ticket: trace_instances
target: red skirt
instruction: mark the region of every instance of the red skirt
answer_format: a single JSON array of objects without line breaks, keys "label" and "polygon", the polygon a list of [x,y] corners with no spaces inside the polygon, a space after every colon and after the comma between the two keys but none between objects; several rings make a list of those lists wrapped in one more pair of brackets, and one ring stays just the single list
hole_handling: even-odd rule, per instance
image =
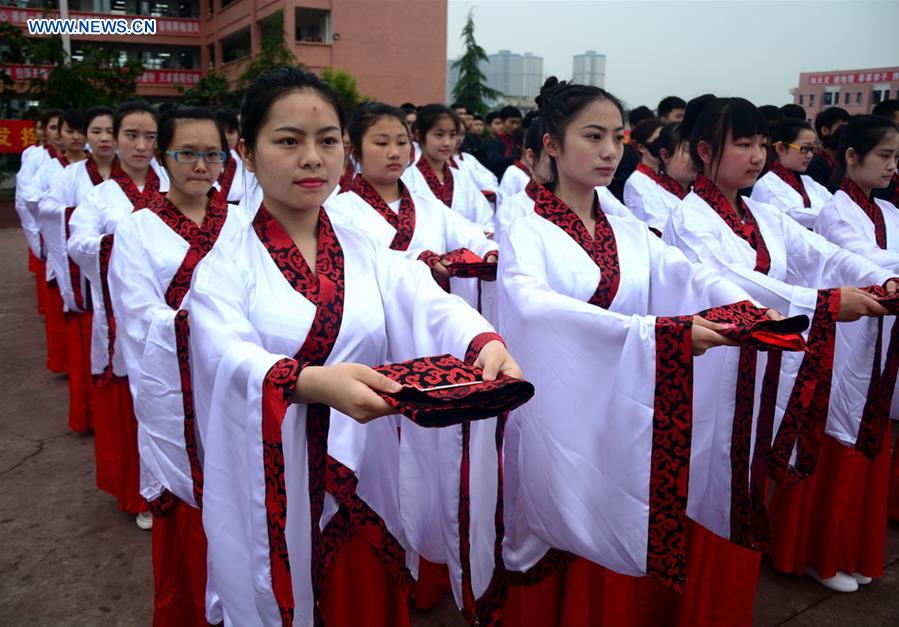
[{"label": "red skirt", "polygon": [[778,571],[802,575],[808,566],[814,567],[823,578],[833,577],[838,571],[849,573],[857,572],[875,579],[883,575],[886,536],[890,462],[889,431],[888,426],[884,446],[875,459],[869,460],[861,453],[843,445],[830,436],[824,436],[816,472],[795,486],[775,489],[771,506],[772,538],[770,549],[773,565]]},{"label": "red skirt", "polygon": [[339,553],[325,571],[319,605],[325,624],[329,627],[410,627],[408,604],[409,589],[397,582],[395,578],[382,564],[369,544],[355,534],[352,539],[340,549]]},{"label": "red skirt", "polygon": [[69,404],[68,425],[71,430],[77,432],[87,432],[93,428],[91,414],[92,396],[90,352],[92,314],[90,312],[80,313],[65,312],[66,334],[66,346],[69,398]]},{"label": "red skirt", "polygon": [[413,587],[413,601],[416,608],[420,610],[428,610],[437,605],[445,595],[452,593],[447,564],[435,564],[420,557],[418,578]]},{"label": "red skirt", "polygon": [[45,311],[46,275],[46,269],[45,262],[34,256],[29,247],[28,252],[28,270],[34,274],[36,285],[36,301],[37,311],[39,315],[44,315]]},{"label": "red skirt", "polygon": [[45,321],[47,348],[47,367],[51,372],[59,374],[66,372],[67,363],[66,346],[66,327],[62,300],[59,289],[55,281],[46,284]]},{"label": "red skirt", "polygon": [[147,510],[146,501],[139,495],[139,457],[137,447],[137,423],[134,412],[127,378],[114,377],[108,383],[94,385],[95,410],[94,414],[95,450],[98,487],[116,497],[120,510],[136,514]]},{"label": "red skirt", "polygon": [[202,523],[201,511],[179,500],[170,513],[163,517],[154,516],[152,532],[152,557],[154,584],[154,606],[153,627],[208,627],[205,615],[205,601],[207,566],[207,543]]}]

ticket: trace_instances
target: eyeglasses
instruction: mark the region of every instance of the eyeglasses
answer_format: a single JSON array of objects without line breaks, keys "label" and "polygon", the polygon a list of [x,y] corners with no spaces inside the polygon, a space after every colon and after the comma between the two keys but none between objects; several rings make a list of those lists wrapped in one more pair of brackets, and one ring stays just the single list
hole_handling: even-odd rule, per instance
[{"label": "eyeglasses", "polygon": [[817,146],[802,146],[795,144],[790,143],[786,143],[780,142],[786,146],[798,150],[802,155],[814,154],[817,149]]},{"label": "eyeglasses", "polygon": [[229,154],[224,151],[214,151],[202,152],[184,149],[186,150],[166,151],[165,154],[174,158],[176,162],[183,163],[195,163],[198,159],[203,158],[206,163],[212,163],[217,164],[225,162]]}]

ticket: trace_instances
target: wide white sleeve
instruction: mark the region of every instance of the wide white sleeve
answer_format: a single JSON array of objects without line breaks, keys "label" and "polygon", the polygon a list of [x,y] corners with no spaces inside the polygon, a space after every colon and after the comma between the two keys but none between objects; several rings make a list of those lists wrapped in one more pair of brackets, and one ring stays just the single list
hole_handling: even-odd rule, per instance
[{"label": "wide white sleeve", "polygon": [[465,173],[461,173],[456,180],[464,179],[465,200],[466,206],[465,205],[466,214],[471,221],[479,225],[485,233],[493,233],[495,228],[493,217],[493,210],[487,200]]},{"label": "wide white sleeve", "polygon": [[142,473],[142,495],[149,500],[156,499],[165,488],[188,504],[195,505],[193,484],[185,441],[185,419],[175,323],[176,311],[166,304],[164,291],[146,251],[136,214],[118,224],[108,274],[109,289],[118,327],[117,344],[124,358],[139,426],[138,438]]},{"label": "wide white sleeve", "polygon": [[663,232],[663,240],[683,251],[689,260],[710,265],[721,273],[723,277],[738,285],[762,306],[774,309],[787,316],[798,315],[807,315],[812,318],[817,300],[817,291],[802,285],[798,286],[789,284],[748,268],[733,260],[726,249],[723,234],[701,224],[684,224],[683,206],[672,214]]},{"label": "wide white sleeve", "polygon": [[800,202],[789,202],[792,195],[788,198],[783,194],[779,194],[768,180],[769,176],[763,176],[753,187],[751,196],[752,200],[768,204],[777,208],[791,217],[804,227],[813,229],[818,213],[812,206],[807,208]]},{"label": "wide white sleeve", "polygon": [[73,212],[69,223],[70,235],[67,245],[68,253],[91,283],[96,286],[101,285],[99,255],[101,240],[104,235],[103,226],[103,213],[102,198],[98,187],[94,187],[88,193],[81,204]]},{"label": "wide white sleeve", "polygon": [[788,254],[787,258],[788,278],[791,282],[818,289],[823,289],[849,285],[860,287],[883,284],[895,275],[879,266],[869,257],[863,256],[830,242],[819,234],[809,231],[787,216],[782,219]]},{"label": "wide white sleeve", "polygon": [[822,209],[815,224],[815,231],[829,241],[845,249],[862,256],[881,267],[889,270],[894,273],[899,272],[899,253],[894,251],[881,249],[874,239],[870,238],[863,226],[857,218],[862,217],[859,211],[857,216],[853,216],[840,209],[832,199]]},{"label": "wide white sleeve", "polygon": [[71,190],[74,183],[71,173],[75,170],[75,166],[69,166],[49,183],[49,189],[38,200],[37,206],[40,230],[44,237],[45,250],[52,274],[58,279],[58,286],[65,303],[71,303],[73,299],[71,281],[69,280],[68,259],[65,225],[65,208],[70,206]]},{"label": "wide white sleeve", "polygon": [[[241,251],[220,242],[195,269],[191,291],[191,324],[190,353],[198,424],[204,446],[204,491],[203,516],[216,588],[230,623],[236,625],[281,625],[281,620],[272,582],[273,571],[266,503],[267,474],[263,430],[265,388],[275,365],[288,357],[268,352],[249,318],[249,306],[255,297],[250,267]],[[309,498],[287,499],[286,531],[297,625],[311,625],[312,596]],[[306,405],[288,404],[281,425],[287,494],[308,493],[308,465],[306,457]],[[290,399],[294,383],[287,379],[281,397]]]}]

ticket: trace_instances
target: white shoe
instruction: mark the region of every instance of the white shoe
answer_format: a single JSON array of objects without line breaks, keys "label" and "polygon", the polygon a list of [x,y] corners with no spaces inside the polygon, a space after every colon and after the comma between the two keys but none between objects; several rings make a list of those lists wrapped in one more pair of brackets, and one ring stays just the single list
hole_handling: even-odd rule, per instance
[{"label": "white shoe", "polygon": [[850,574],[856,581],[859,585],[865,585],[871,583],[873,579],[858,572],[854,572]]},{"label": "white shoe", "polygon": [[854,577],[845,573],[838,571],[835,576],[828,578],[821,578],[817,570],[808,566],[805,573],[824,586],[835,591],[842,592],[854,592],[858,590],[858,583]]},{"label": "white shoe", "polygon": [[136,524],[140,529],[145,530],[151,530],[153,526],[153,521],[152,514],[148,511],[140,513],[136,515]]}]

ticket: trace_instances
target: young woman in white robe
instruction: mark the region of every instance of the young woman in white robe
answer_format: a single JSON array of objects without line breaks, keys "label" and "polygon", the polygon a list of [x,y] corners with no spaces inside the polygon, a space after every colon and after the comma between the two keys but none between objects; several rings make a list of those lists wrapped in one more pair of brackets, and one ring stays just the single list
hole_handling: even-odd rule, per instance
[{"label": "young woman in white robe", "polygon": [[[751,389],[738,389],[738,349],[717,349],[694,362],[693,355],[730,342],[716,332],[719,327],[694,314],[706,309],[748,300],[748,294],[707,267],[691,264],[681,252],[668,246],[625,209],[623,215],[609,215],[598,191],[611,181],[624,148],[621,104],[600,88],[577,85],[554,85],[551,78],[540,97],[546,153],[553,158],[554,185],[537,187],[529,213],[516,218],[501,235],[499,319],[537,388],[535,398],[510,416],[505,454],[506,565],[520,583],[533,584],[563,564],[557,589],[526,587],[511,594],[506,616],[512,625],[656,623],[673,618],[657,613],[643,617],[640,599],[655,584],[646,573],[677,589],[702,585],[690,575],[702,565],[688,560],[688,535],[694,535],[686,516],[728,538],[748,531],[735,525],[737,510],[748,512],[754,410],[733,400],[753,395]],[[749,363],[744,373],[752,384],[755,368]],[[587,566],[574,555],[604,567]]]},{"label": "young woman in white robe", "polygon": [[[48,260],[56,276],[65,311],[67,370],[69,390],[69,428],[78,433],[93,429],[93,415],[95,402],[91,377],[91,301],[88,294],[88,282],[67,252],[67,244],[70,233],[69,222],[74,210],[92,188],[109,177],[116,150],[112,128],[114,111],[107,107],[95,107],[86,112],[83,123],[84,135],[93,149],[86,157],[67,166],[63,172],[54,174],[49,192],[39,200],[39,212],[47,237],[45,241]],[[67,124],[63,133],[72,133]]]},{"label": "young woman in white robe", "polygon": [[[39,212],[39,202],[48,192],[51,180],[49,174],[58,175],[69,163],[66,154],[66,146],[61,133],[63,112],[54,112],[47,124],[49,143],[45,151],[34,163],[33,174],[25,180],[22,195],[22,208],[29,215],[24,223],[36,238],[39,252],[40,267],[38,272],[39,294],[43,296],[43,313],[45,317],[45,329],[47,349],[47,368],[54,373],[65,373],[67,368],[66,337],[63,302],[53,265],[48,259],[47,237],[44,232],[46,225],[42,223]],[[79,155],[72,155],[74,159],[83,158],[83,139]]]},{"label": "young woman in white robe", "polygon": [[[196,269],[191,294],[191,353],[198,421],[204,447],[204,525],[208,537],[213,583],[222,600],[225,625],[312,625],[320,610],[329,624],[408,625],[408,614],[395,603],[389,577],[413,573],[417,562],[411,546],[425,538],[442,547],[459,547],[448,539],[465,531],[458,523],[459,501],[436,500],[428,517],[406,507],[423,505],[413,498],[425,476],[435,497],[445,493],[442,482],[457,489],[463,473],[456,455],[466,431],[437,429],[425,460],[409,447],[418,439],[408,423],[392,418],[361,424],[394,411],[376,392],[393,393],[399,386],[362,364],[372,365],[442,352],[469,356],[491,380],[498,372],[519,376],[519,370],[488,323],[462,301],[441,291],[423,265],[385,249],[367,235],[332,220],[321,206],[338,183],[343,162],[342,121],[336,94],[316,77],[291,67],[262,75],[248,89],[242,111],[241,155],[263,189],[263,201],[251,225],[217,246]],[[357,616],[356,606],[371,609],[376,602],[382,613]],[[381,554],[375,556],[368,545],[377,536]],[[330,575],[345,588],[322,584]],[[347,565],[340,560],[347,553],[354,558]],[[332,572],[338,567],[359,577]]]},{"label": "young woman in white robe", "polygon": [[[401,180],[406,164],[410,140],[400,110],[380,103],[371,103],[356,109],[348,125],[351,149],[361,170],[347,192],[338,195],[325,204],[330,216],[364,230],[377,239],[386,247],[402,252],[404,256],[421,261],[430,268],[436,280],[446,289],[465,298],[471,305],[477,307],[479,290],[478,279],[451,278],[447,268],[448,262],[441,258],[445,253],[465,247],[487,261],[497,261],[497,244],[488,239],[480,228],[430,196],[409,190]],[[362,157],[363,147],[370,156],[368,164],[364,163]]]},{"label": "young woman in white robe", "polygon": [[625,182],[623,190],[623,202],[637,218],[645,222],[659,234],[668,218],[665,206],[660,206],[656,199],[661,166],[660,159],[649,150],[648,146],[659,137],[663,123],[654,117],[641,122],[632,129],[630,142],[642,157],[634,171]]},{"label": "young woman in white robe", "polygon": [[[830,577],[835,572],[850,575],[860,584],[883,575],[887,520],[890,443],[890,416],[896,416],[895,368],[888,374],[890,361],[895,359],[894,334],[898,333],[892,318],[882,320],[882,344],[876,347],[870,337],[879,333],[865,320],[839,326],[828,424],[817,472],[787,493],[776,504],[783,507],[783,530],[772,550],[773,565],[780,571],[803,575],[809,567],[822,577]],[[899,273],[899,210],[887,201],[873,198],[871,191],[888,185],[899,151],[899,134],[891,121],[863,115],[842,128],[838,161],[845,174],[839,189],[819,213],[814,230],[835,244],[875,262],[896,277]],[[879,386],[880,402],[857,392]]]},{"label": "young woman in white robe", "polygon": [[[671,215],[664,231],[664,240],[682,249],[691,260],[715,267],[721,274],[740,285],[761,304],[794,315],[804,314],[810,318],[809,343],[812,353],[783,355],[777,390],[775,425],[778,429],[776,447],[793,451],[791,461],[796,470],[775,467],[781,486],[792,476],[812,473],[818,454],[817,444],[824,430],[831,375],[836,321],[849,322],[864,316],[882,316],[886,310],[873,298],[854,286],[884,285],[893,275],[860,256],[839,248],[807,230],[779,210],[739,195],[739,190],[751,185],[764,165],[767,125],[755,106],[741,98],[718,99],[710,95],[692,100],[681,128],[690,143],[691,155],[699,173],[692,191]],[[750,624],[761,554],[723,548],[710,552],[706,560],[714,581],[703,601],[713,617],[716,612],[730,612],[732,624]],[[734,565],[743,562],[741,570],[732,570]],[[783,423],[789,431],[777,427]]]},{"label": "young woman in white robe", "polygon": [[805,173],[815,153],[817,142],[817,137],[811,125],[804,120],[788,119],[775,124],[770,130],[768,140],[775,156],[771,169],[760,178],[753,186],[751,196],[752,200],[776,207],[807,228],[813,228],[818,214],[831,197],[831,193]]},{"label": "young woman in white robe", "polygon": [[457,128],[456,142],[453,156],[451,160],[451,166],[468,175],[471,180],[488,201],[493,209],[497,201],[497,191],[499,184],[497,177],[470,153],[461,150],[466,131],[460,119],[460,124]]},{"label": "young woman in white robe", "polygon": [[414,133],[420,142],[421,156],[414,166],[408,168],[403,175],[403,182],[411,191],[435,198],[470,221],[479,225],[486,234],[494,231],[492,207],[468,175],[449,166],[454,151],[458,127],[456,114],[450,109],[442,105],[433,104],[422,107],[418,112]]},{"label": "young woman in white robe", "polygon": [[229,204],[240,203],[245,193],[248,180],[241,160],[236,148],[239,137],[239,122],[236,111],[229,108],[221,108],[216,110],[214,114],[219,123],[223,127],[228,146],[229,156],[217,179],[217,186]]},{"label": "young woman in white robe", "polygon": [[90,190],[71,216],[68,249],[70,255],[90,284],[93,313],[91,337],[91,368],[95,383],[95,398],[101,398],[94,424],[98,487],[116,496],[120,510],[139,515],[138,525],[148,530],[153,523],[139,490],[139,467],[137,447],[137,429],[124,361],[117,345],[118,340],[107,280],[109,259],[112,251],[116,225],[133,212],[145,206],[149,198],[168,189],[167,178],[159,176],[151,164],[157,130],[156,112],[146,103],[134,101],[120,105],[113,120],[119,159],[112,167],[110,178]]},{"label": "young woman in white robe", "polygon": [[227,240],[246,225],[244,214],[225,202],[224,193],[213,186],[229,155],[223,130],[208,109],[188,108],[168,112],[160,121],[157,143],[158,160],[165,167],[170,183],[168,194],[149,197],[144,205],[117,224],[109,271],[109,292],[116,313],[117,335],[128,375],[138,426],[137,438],[140,461],[140,491],[153,512],[154,625],[202,625],[222,622],[221,611],[211,586],[207,592],[207,552],[200,511],[203,491],[202,468],[203,445],[197,431],[188,355],[190,283],[195,268],[220,240]]}]

